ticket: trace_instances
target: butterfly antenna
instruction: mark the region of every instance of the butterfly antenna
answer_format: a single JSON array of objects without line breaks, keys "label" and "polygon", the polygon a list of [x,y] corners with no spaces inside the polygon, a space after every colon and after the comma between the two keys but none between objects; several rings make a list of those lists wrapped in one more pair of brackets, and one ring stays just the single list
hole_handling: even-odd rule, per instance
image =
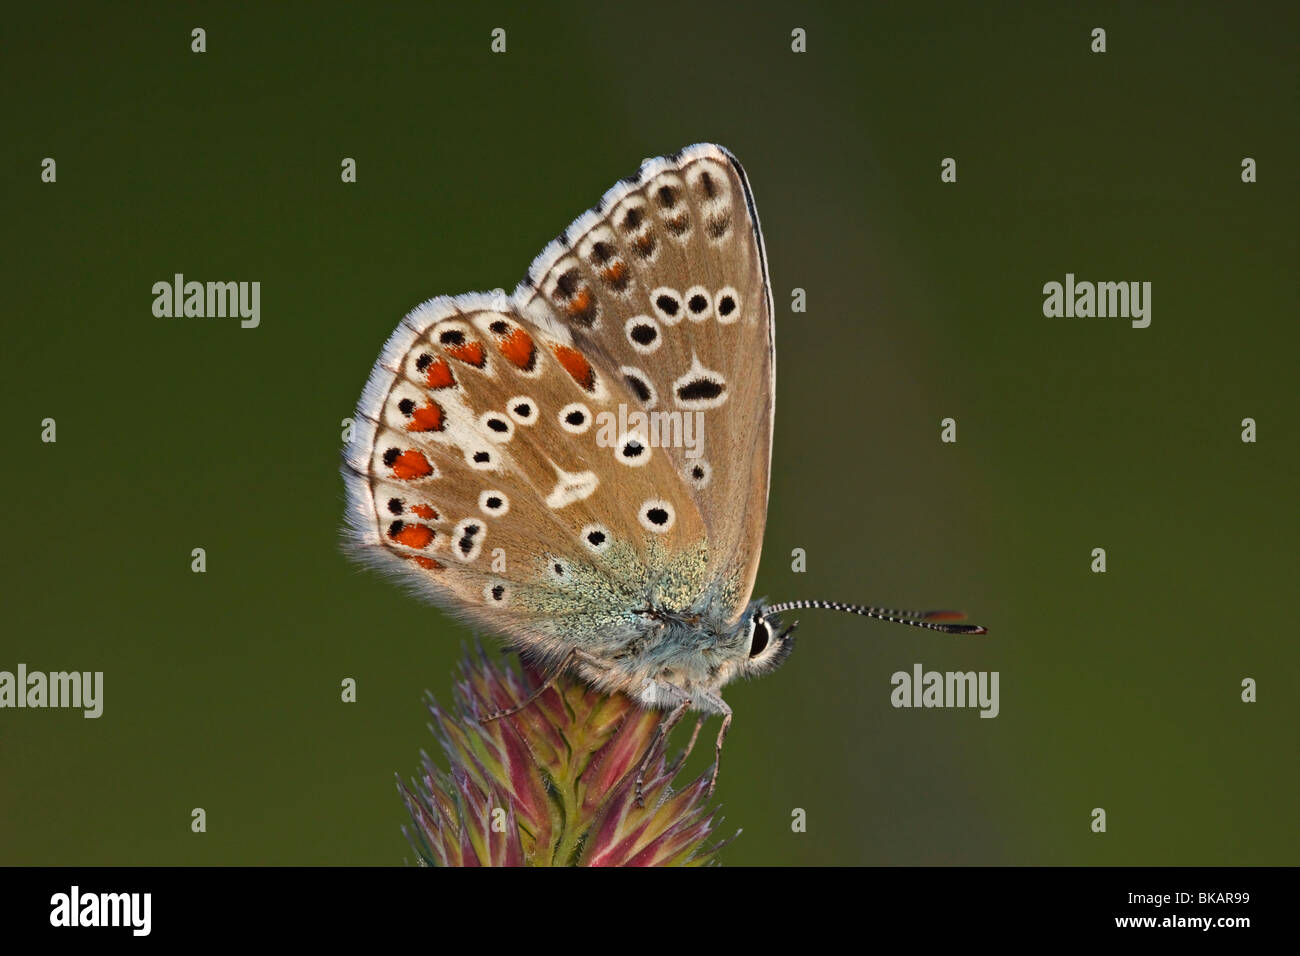
[{"label": "butterfly antenna", "polygon": [[987,633],[987,629],[979,625],[936,623],[944,621],[961,620],[966,617],[962,612],[948,610],[928,611],[917,611],[883,608],[816,600],[802,600],[773,605],[763,609],[764,615],[806,608],[817,608],[848,612],[872,618],[951,634],[976,635]]}]

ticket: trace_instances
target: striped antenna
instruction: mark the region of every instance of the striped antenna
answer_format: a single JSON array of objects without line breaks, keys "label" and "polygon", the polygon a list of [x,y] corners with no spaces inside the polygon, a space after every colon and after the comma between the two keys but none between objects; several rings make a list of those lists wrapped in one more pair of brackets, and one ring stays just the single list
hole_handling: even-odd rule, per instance
[{"label": "striped antenna", "polygon": [[961,620],[965,618],[964,613],[949,610],[929,611],[916,611],[871,607],[835,602],[812,600],[802,600],[773,605],[763,609],[764,616],[804,608],[817,608],[848,612],[872,618],[951,634],[978,635],[988,633],[986,628],[976,625],[935,623],[939,621]]}]

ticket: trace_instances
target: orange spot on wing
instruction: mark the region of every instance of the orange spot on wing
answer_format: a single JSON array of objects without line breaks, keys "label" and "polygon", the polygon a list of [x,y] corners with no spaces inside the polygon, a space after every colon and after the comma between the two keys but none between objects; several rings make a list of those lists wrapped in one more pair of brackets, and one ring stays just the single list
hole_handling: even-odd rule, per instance
[{"label": "orange spot on wing", "polygon": [[433,470],[432,466],[424,455],[417,450],[407,450],[399,455],[391,465],[394,477],[400,480],[407,480],[424,477],[432,474]]},{"label": "orange spot on wing", "polygon": [[527,371],[532,369],[535,359],[535,348],[532,339],[523,328],[516,327],[510,334],[500,338],[498,343],[500,351],[512,364],[521,369]]},{"label": "orange spot on wing", "polygon": [[477,368],[482,368],[485,360],[483,348],[479,342],[471,342],[458,345],[449,345],[445,347],[447,354],[458,360],[466,363]]},{"label": "orange spot on wing", "polygon": [[622,261],[617,261],[602,271],[600,276],[607,282],[614,284],[622,281],[627,275],[627,267]]},{"label": "orange spot on wing", "polygon": [[426,504],[419,504],[414,506],[410,510],[416,515],[426,520],[437,520],[439,516],[438,512],[430,506]]},{"label": "orange spot on wing", "polygon": [[418,550],[425,548],[433,539],[435,535],[434,531],[423,525],[415,524],[406,524],[398,531],[389,535],[391,539],[402,545]]},{"label": "orange spot on wing", "polygon": [[571,317],[585,313],[591,308],[592,302],[592,296],[590,290],[584,287],[577,292],[568,303],[566,308]]},{"label": "orange spot on wing", "polygon": [[421,567],[428,570],[442,570],[445,566],[433,559],[422,556],[408,556],[413,560]]},{"label": "orange spot on wing", "polygon": [[562,366],[583,389],[589,391],[593,391],[595,380],[594,371],[586,358],[577,350],[569,346],[561,345],[553,345],[552,349],[557,359]]},{"label": "orange spot on wing", "polygon": [[414,410],[411,415],[411,420],[406,427],[407,431],[418,432],[440,431],[444,426],[444,418],[442,409],[435,401],[429,401],[426,405]]},{"label": "orange spot on wing", "polygon": [[438,358],[429,365],[426,375],[426,384],[431,389],[439,389],[449,387],[456,384],[448,363],[443,358]]}]

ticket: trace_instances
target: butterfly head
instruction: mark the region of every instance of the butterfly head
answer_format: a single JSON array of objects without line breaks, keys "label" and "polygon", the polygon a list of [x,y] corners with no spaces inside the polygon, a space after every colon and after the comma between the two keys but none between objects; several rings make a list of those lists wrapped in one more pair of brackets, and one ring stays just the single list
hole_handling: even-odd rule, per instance
[{"label": "butterfly head", "polygon": [[745,617],[745,638],[741,644],[744,654],[743,659],[739,659],[736,675],[748,678],[759,677],[780,667],[794,650],[794,634],[799,622],[794,622],[784,627],[774,614],[770,616],[760,602],[756,602]]}]

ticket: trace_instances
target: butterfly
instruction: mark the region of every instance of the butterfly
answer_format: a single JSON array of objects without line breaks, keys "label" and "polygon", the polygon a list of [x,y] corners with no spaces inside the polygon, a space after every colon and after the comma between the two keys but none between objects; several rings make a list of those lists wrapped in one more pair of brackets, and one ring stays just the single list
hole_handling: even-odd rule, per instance
[{"label": "butterfly", "polygon": [[522,709],[562,673],[571,673],[605,693],[622,692],[670,713],[659,729],[663,737],[688,710],[721,715],[712,782],[733,713],[719,692],[730,680],[769,673],[789,656],[797,622],[781,628],[779,613],[819,606],[951,633],[984,634],[982,627],[944,623],[955,612],[914,612],[819,601],[768,604],[752,599],[766,518],[774,418],[774,308],[762,235],[748,178],[734,155],[718,145],[700,144],[643,163],[636,176],[620,181],[541,252],[513,293],[476,293],[431,299],[408,313],[384,347],[360,398],[344,462],[350,550],[471,623],[505,637],[549,676],[529,699],[486,720]]}]

